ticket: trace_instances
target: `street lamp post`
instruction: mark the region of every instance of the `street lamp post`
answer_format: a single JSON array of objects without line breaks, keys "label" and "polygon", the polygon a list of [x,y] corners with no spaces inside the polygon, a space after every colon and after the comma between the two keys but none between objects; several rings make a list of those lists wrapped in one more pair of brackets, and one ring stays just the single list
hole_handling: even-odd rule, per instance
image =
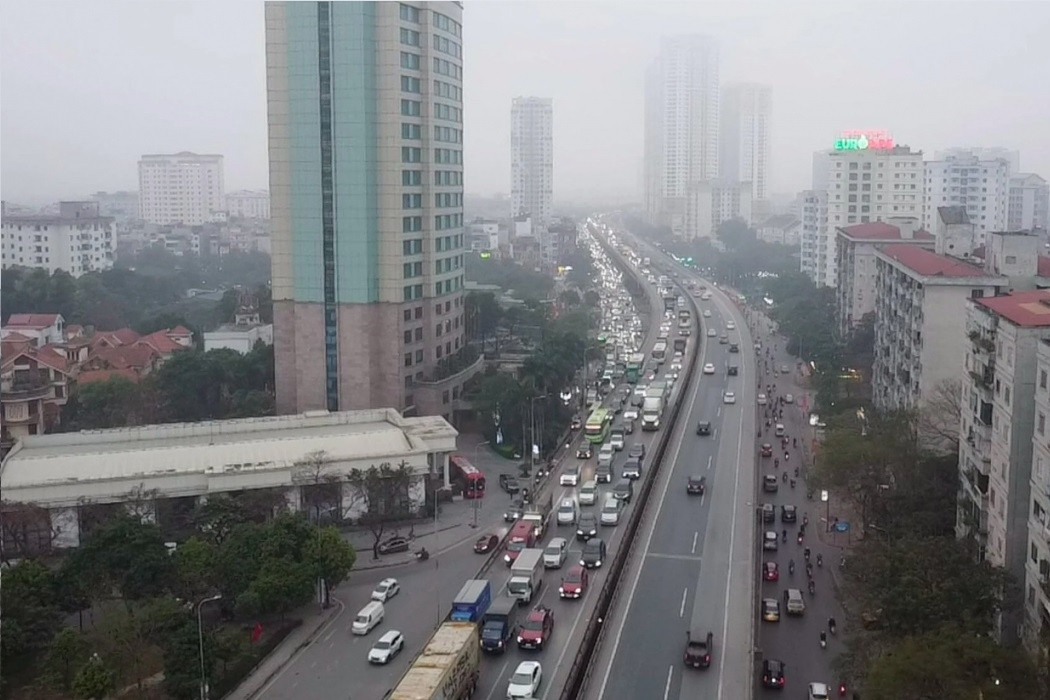
[{"label": "street lamp post", "polygon": [[216,595],[203,599],[197,603],[198,640],[199,644],[200,676],[200,681],[199,690],[200,700],[208,700],[209,694],[209,687],[207,682],[203,638],[202,608],[207,603],[217,601],[223,597],[220,593]]},{"label": "street lamp post", "polygon": [[[473,513],[473,521],[471,527],[477,529],[479,499],[475,498],[472,505]],[[474,450],[474,458],[475,466],[478,462],[479,450],[483,447],[489,445],[491,441],[484,441],[475,445]]]}]

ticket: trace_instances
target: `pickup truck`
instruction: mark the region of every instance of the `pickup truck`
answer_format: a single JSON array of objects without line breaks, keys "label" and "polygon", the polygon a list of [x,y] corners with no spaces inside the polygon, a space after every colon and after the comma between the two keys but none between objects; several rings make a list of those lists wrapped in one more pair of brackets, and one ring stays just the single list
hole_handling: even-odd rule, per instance
[{"label": "pickup truck", "polygon": [[467,580],[453,601],[449,619],[455,622],[471,622],[478,623],[488,609],[491,602],[491,587],[489,581],[484,579]]},{"label": "pickup truck", "polygon": [[482,619],[480,642],[480,648],[484,651],[492,653],[501,653],[505,652],[514,634],[515,622],[518,600],[512,597],[500,597],[493,603]]},{"label": "pickup truck", "polygon": [[687,643],[684,655],[684,661],[685,665],[696,668],[706,668],[710,666],[713,649],[713,634],[710,632],[703,633],[699,632],[695,633],[687,632]]},{"label": "pickup truck", "polygon": [[536,548],[523,550],[511,566],[511,576],[507,585],[509,595],[517,599],[520,605],[528,605],[538,592],[542,584],[543,564],[543,550]]}]

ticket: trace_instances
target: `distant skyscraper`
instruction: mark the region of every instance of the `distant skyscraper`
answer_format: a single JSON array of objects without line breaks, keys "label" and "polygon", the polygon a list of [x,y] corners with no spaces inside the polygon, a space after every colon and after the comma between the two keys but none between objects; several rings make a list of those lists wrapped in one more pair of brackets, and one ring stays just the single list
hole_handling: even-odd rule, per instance
[{"label": "distant skyscraper", "polygon": [[953,149],[948,152],[937,154],[944,157],[925,162],[925,184],[923,224],[927,231],[933,231],[938,214],[938,207],[961,206],[965,208],[969,221],[974,224],[978,234],[977,245],[983,245],[987,233],[1005,231],[1007,223],[1007,205],[1011,166],[1010,160],[1006,156],[993,156],[983,153],[992,149]]},{"label": "distant skyscraper", "polygon": [[935,152],[933,160],[941,161],[953,156],[960,157],[976,156],[980,160],[1007,159],[1012,174],[1020,171],[1020,160],[1019,151],[1000,147],[953,147]]},{"label": "distant skyscraper", "polygon": [[647,71],[645,94],[645,201],[651,223],[670,226],[676,233],[690,237],[698,235],[695,230],[687,230],[689,223],[698,219],[688,216],[690,198],[710,196],[710,186],[702,187],[701,182],[717,179],[719,174],[719,66],[717,45],[711,38],[700,36],[679,36],[663,40],[658,58]]},{"label": "distant skyscraper", "polygon": [[460,405],[462,384],[478,366],[465,355],[463,312],[462,5],[458,2],[272,2],[265,5],[277,409],[282,413],[316,409],[341,410],[385,407],[449,417]]},{"label": "distant skyscraper", "polygon": [[1034,173],[1016,173],[1011,178],[1009,185],[1007,228],[1012,231],[1027,230],[1050,230],[1050,213],[1050,186],[1045,179]]},{"label": "distant skyscraper", "polygon": [[160,225],[176,224],[199,225],[209,220],[213,214],[225,211],[223,156],[211,154],[201,155],[188,152],[181,152],[176,154],[154,154],[142,156],[138,164],[140,217],[147,222]]},{"label": "distant skyscraper", "polygon": [[512,218],[524,214],[531,215],[534,225],[540,228],[551,219],[553,195],[553,123],[552,102],[551,98],[529,97],[518,97],[513,100],[511,114],[511,164]]},{"label": "distant skyscraper", "polygon": [[721,116],[719,125],[721,146],[719,162],[721,178],[726,181],[750,183],[752,201],[765,201],[769,196],[770,135],[772,112],[772,92],[769,86],[751,83],[727,85],[723,90],[721,101]]}]

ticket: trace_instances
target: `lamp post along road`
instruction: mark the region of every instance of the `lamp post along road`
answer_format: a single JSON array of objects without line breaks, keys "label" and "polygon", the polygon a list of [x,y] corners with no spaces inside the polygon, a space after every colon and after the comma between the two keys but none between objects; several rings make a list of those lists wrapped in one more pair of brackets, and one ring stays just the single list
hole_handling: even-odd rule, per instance
[{"label": "lamp post along road", "polygon": [[[478,525],[478,519],[479,499],[474,497],[472,505],[473,515],[473,521],[471,527],[476,529]],[[476,466],[478,464],[479,450],[483,447],[489,445],[491,441],[484,441],[475,445],[474,450],[474,462]]]},{"label": "lamp post along road", "polygon": [[200,678],[199,692],[200,696],[200,700],[208,700],[209,696],[209,690],[205,665],[205,659],[203,637],[202,610],[203,606],[207,603],[221,600],[222,594],[216,594],[216,595],[203,599],[197,603],[198,640],[199,644]]}]

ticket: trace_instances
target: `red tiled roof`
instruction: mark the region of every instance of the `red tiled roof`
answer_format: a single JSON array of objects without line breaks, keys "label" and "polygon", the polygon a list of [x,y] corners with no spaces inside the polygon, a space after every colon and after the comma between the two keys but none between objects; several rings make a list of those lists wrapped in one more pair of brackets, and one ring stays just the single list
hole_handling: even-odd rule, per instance
[{"label": "red tiled roof", "polygon": [[134,369],[102,369],[100,370],[89,370],[80,373],[77,379],[78,384],[82,385],[99,382],[103,382],[115,377],[122,377],[134,382],[139,382],[139,375]]},{"label": "red tiled roof", "polygon": [[940,255],[932,251],[915,246],[903,244],[889,245],[882,249],[882,253],[906,267],[921,275],[929,277],[952,277],[956,278],[975,277],[990,277],[982,268],[945,255]]},{"label": "red tiled roof", "polygon": [[1050,326],[1050,290],[1034,290],[993,297],[982,298],[974,300],[980,305],[1007,319],[1016,325],[1026,327],[1041,327]]},{"label": "red tiled roof", "polygon": [[106,347],[99,348],[96,353],[96,357],[102,361],[109,369],[128,369],[143,370],[151,364],[158,353],[150,346],[137,344],[132,346]]},{"label": "red tiled roof", "polygon": [[83,326],[79,324],[69,324],[65,326],[66,339],[75,337],[83,332]]},{"label": "red tiled roof", "polygon": [[3,342],[14,342],[18,343],[25,342],[32,343],[37,339],[15,331],[9,333],[3,337]]},{"label": "red tiled roof", "polygon": [[103,345],[107,345],[111,347],[125,346],[134,344],[141,337],[138,333],[129,328],[122,328],[114,331],[102,331],[96,332],[92,339],[92,346]]},{"label": "red tiled roof", "polygon": [[192,332],[188,329],[183,326],[179,325],[169,330],[167,335],[171,336],[190,337],[192,336]]},{"label": "red tiled roof", "polygon": [[60,315],[58,314],[12,314],[9,319],[5,327],[23,327],[37,330],[41,330],[51,326],[56,322]]},{"label": "red tiled roof", "polygon": [[154,349],[163,356],[185,348],[168,336],[168,330],[160,330],[139,339],[135,345],[145,344]]},{"label": "red tiled roof", "polygon": [[25,345],[13,347],[10,352],[3,357],[2,365],[6,367],[12,364],[20,357],[26,357],[64,373],[69,373],[69,363],[66,358],[49,346],[38,348]]},{"label": "red tiled roof", "polygon": [[915,231],[911,239],[902,238],[900,230],[897,226],[884,222],[871,222],[842,227],[838,227],[837,230],[854,239],[891,240],[904,240],[933,241],[935,236],[922,229]]},{"label": "red tiled roof", "polygon": [[1038,256],[1037,261],[1037,275],[1043,277],[1050,277],[1050,257],[1046,256]]},{"label": "red tiled roof", "polygon": [[0,357],[4,362],[8,359],[18,355],[32,345],[25,341],[18,341],[12,342],[5,338],[0,344]]}]

